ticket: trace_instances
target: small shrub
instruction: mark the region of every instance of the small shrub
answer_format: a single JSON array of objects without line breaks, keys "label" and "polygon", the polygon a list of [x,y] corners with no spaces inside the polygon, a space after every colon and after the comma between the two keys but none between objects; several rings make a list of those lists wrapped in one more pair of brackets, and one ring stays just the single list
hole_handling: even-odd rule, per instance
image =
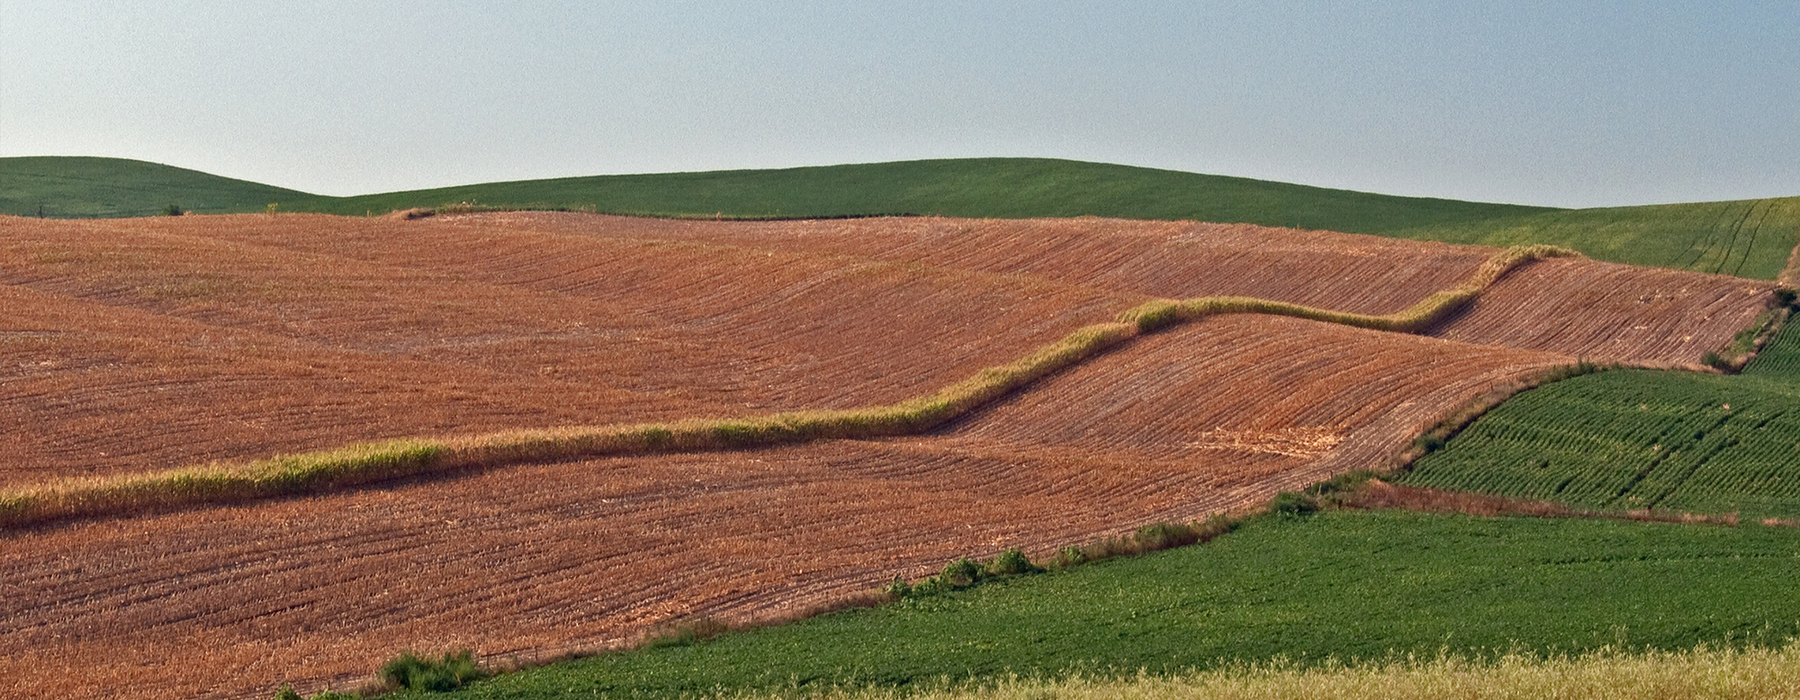
[{"label": "small shrub", "polygon": [[1282,492],[1271,502],[1271,510],[1281,518],[1303,518],[1316,513],[1319,509],[1319,504],[1312,498],[1302,493],[1294,492]]},{"label": "small shrub", "polygon": [[1796,290],[1787,288],[1777,288],[1774,292],[1774,298],[1778,306],[1785,307],[1790,307],[1795,306],[1797,294]]},{"label": "small shrub", "polygon": [[453,690],[474,681],[486,678],[489,674],[476,663],[471,650],[465,649],[459,651],[445,653],[441,659],[420,658],[411,652],[404,652],[382,666],[380,676],[384,681],[398,688],[426,690],[438,692]]},{"label": "small shrub", "polygon": [[1730,364],[1716,352],[1708,351],[1702,356],[1701,360],[1702,364],[1724,371],[1730,370]]},{"label": "small shrub", "polygon": [[1415,447],[1427,454],[1443,449],[1447,444],[1443,437],[1433,434],[1426,434],[1419,437],[1413,443]]},{"label": "small shrub", "polygon": [[172,203],[163,209],[162,213],[167,216],[182,216],[188,212],[178,205]]},{"label": "small shrub", "polygon": [[1011,549],[1000,554],[988,565],[987,570],[992,574],[998,576],[1019,575],[1041,573],[1044,569],[1034,564],[1019,549]]},{"label": "small shrub", "polygon": [[1062,549],[1050,562],[1051,568],[1066,568],[1085,563],[1088,559],[1086,552],[1079,547],[1069,546]]},{"label": "small shrub", "polygon": [[1199,533],[1195,528],[1172,523],[1158,523],[1139,528],[1133,535],[1134,544],[1139,552],[1159,551],[1194,543],[1200,539]]},{"label": "small shrub", "polygon": [[1307,489],[1306,494],[1321,497],[1331,497],[1343,494],[1355,492],[1377,476],[1374,472],[1366,470],[1360,470],[1343,474],[1315,485]]},{"label": "small shrub", "polygon": [[976,562],[967,558],[962,558],[949,564],[943,569],[938,578],[946,584],[953,588],[964,588],[974,585],[987,577],[987,570]]}]

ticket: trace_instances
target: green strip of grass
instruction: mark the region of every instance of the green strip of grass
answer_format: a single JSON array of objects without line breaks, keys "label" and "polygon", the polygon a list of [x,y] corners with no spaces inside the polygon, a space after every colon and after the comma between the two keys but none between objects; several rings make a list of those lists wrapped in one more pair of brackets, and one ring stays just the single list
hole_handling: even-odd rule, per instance
[{"label": "green strip of grass", "polygon": [[831,685],[910,687],[943,680],[994,679],[1013,673],[1057,675],[1076,670],[1103,675],[1213,668],[1232,660],[1382,659],[1392,654],[1508,650],[1575,653],[1607,647],[1681,649],[1700,644],[1777,644],[1800,631],[1800,599],[1791,594],[1791,582],[1800,576],[1800,534],[1788,528],[1690,526],[1598,520],[1485,519],[1412,513],[1336,511],[1305,518],[1261,517],[1210,544],[1007,580],[997,584],[680,645],[608,654],[509,675],[471,685],[456,698],[673,697],[696,693],[807,689]]}]

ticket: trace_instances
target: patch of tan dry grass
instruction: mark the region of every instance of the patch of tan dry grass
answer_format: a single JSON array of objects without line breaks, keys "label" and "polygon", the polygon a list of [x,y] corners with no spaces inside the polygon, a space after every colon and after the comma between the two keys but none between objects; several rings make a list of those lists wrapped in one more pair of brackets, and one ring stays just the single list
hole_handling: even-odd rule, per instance
[{"label": "patch of tan dry grass", "polygon": [[1571,700],[1775,700],[1800,697],[1800,644],[1781,648],[1713,649],[1632,652],[1609,648],[1578,656],[1541,657],[1510,653],[1487,661],[1448,656],[1430,659],[1405,658],[1384,663],[1306,667],[1281,662],[1237,665],[1210,671],[1163,676],[1144,674],[1123,678],[1078,673],[1062,678],[1011,677],[981,684],[930,689],[840,689],[721,695],[716,697],[747,699],[806,697],[839,700],[1115,700],[1153,699],[1258,700],[1289,699],[1354,700],[1535,700],[1544,699]]}]

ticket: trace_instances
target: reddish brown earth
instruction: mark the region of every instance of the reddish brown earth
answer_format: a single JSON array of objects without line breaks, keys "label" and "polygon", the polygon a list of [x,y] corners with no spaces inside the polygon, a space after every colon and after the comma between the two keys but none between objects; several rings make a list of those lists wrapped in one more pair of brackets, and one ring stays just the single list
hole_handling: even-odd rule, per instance
[{"label": "reddish brown earth", "polygon": [[[929,436],[744,451],[532,465],[306,497],[0,532],[0,696],[264,696],[280,683],[353,685],[398,649],[471,647],[486,655],[542,654],[606,644],[680,617],[772,615],[933,569],[949,559],[1019,547],[1035,553],[1152,523],[1235,509],[1343,471],[1381,464],[1419,432],[1469,400],[1540,369],[1586,357],[1692,363],[1760,311],[1767,284],[1577,261],[1530,264],[1432,339],[1256,314],[1215,317],[1138,339]],[[66,223],[0,218],[0,415],[2,484],[332,446],[356,439],[885,402],[947,384],[1151,297],[1244,293],[1374,314],[1398,310],[1469,275],[1494,250],[1250,227],[1095,220],[991,222],[922,219],[760,223],[678,222],[551,214],[501,214],[411,221],[263,215]]]},{"label": "reddish brown earth", "polygon": [[[1568,358],[1352,329],[1307,321],[1236,315],[1193,324],[1106,355],[936,437],[829,443],[759,451],[614,459],[502,469],[473,477],[38,530],[9,536],[0,567],[8,591],[0,610],[12,630],[0,640],[0,686],[15,692],[83,697],[89,688],[131,688],[149,697],[267,692],[282,681],[354,683],[397,648],[469,646],[489,655],[544,653],[603,645],[672,618],[707,613],[735,616],[769,614],[878,586],[896,573],[919,577],[948,559],[1020,546],[1034,553],[1153,522],[1197,517],[1261,501],[1347,465],[1380,458],[1452,407],[1496,383]],[[1276,384],[1297,390],[1276,401],[1259,387]]]},{"label": "reddish brown earth", "polygon": [[[88,222],[0,221],[0,292],[10,312],[0,323],[0,421],[27,428],[0,435],[0,487],[53,477],[128,472],[315,448],[380,438],[871,405],[925,393],[1026,353],[1082,324],[1108,319],[1142,298],[1052,282],[825,255],[802,255],[704,244],[651,242],[468,226],[455,220],[410,222],[294,216]],[[331,236],[333,252],[311,251],[308,237]]]}]

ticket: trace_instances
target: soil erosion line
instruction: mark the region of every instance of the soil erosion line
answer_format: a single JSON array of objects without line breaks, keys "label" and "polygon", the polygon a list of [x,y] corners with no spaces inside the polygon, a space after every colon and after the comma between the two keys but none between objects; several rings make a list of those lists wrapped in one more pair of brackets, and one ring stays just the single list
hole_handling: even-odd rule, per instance
[{"label": "soil erosion line", "polygon": [[1575,251],[1553,245],[1511,247],[1484,262],[1472,276],[1453,289],[1436,292],[1408,309],[1386,316],[1355,314],[1247,297],[1205,297],[1183,300],[1156,299],[1124,312],[1117,322],[1089,325],[1008,365],[984,369],[972,377],[929,394],[889,405],[843,410],[802,411],[736,419],[692,419],[663,423],[512,431],[453,439],[406,439],[353,445],[337,449],[274,457],[245,464],[209,464],[153,473],[58,481],[0,491],[0,528],[25,526],[61,519],[106,516],[316,492],[412,476],[584,457],[635,455],[768,446],[834,438],[865,438],[919,434],[1145,334],[1209,316],[1236,313],[1281,315],[1390,332],[1418,332],[1456,312],[1510,271],[1528,262],[1553,257],[1579,257]]}]

